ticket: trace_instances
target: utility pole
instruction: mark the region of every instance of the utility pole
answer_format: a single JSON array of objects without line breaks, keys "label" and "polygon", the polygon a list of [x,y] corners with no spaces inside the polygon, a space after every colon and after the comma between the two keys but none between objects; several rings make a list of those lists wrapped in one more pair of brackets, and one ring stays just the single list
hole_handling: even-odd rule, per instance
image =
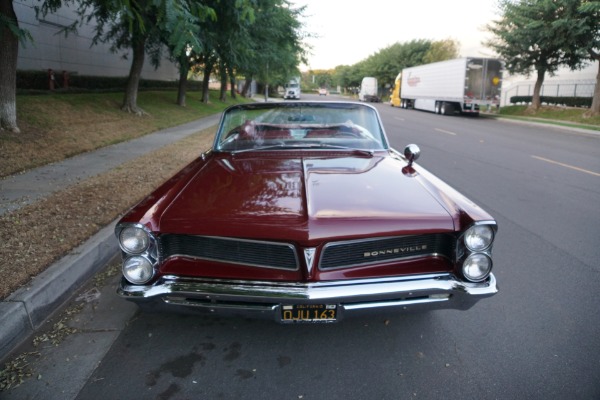
[{"label": "utility pole", "polygon": [[265,102],[269,101],[268,100],[268,86],[269,88],[268,81],[268,70],[269,66],[268,65],[268,61],[266,64],[266,74],[265,91]]}]

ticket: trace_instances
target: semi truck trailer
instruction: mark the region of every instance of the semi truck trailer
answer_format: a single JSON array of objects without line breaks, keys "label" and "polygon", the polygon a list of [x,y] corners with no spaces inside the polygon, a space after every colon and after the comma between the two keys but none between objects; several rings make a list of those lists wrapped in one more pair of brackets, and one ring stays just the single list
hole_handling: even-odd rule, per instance
[{"label": "semi truck trailer", "polygon": [[359,101],[370,102],[379,102],[380,100],[378,93],[378,80],[374,77],[364,77],[362,80],[360,89],[359,94]]},{"label": "semi truck trailer", "polygon": [[[499,106],[500,102],[502,75],[502,63],[499,59],[485,58],[461,58],[402,69],[401,80],[397,80],[400,108],[423,110],[445,115],[449,115],[457,112],[478,115],[483,107]],[[390,104],[394,104],[393,96]]]}]

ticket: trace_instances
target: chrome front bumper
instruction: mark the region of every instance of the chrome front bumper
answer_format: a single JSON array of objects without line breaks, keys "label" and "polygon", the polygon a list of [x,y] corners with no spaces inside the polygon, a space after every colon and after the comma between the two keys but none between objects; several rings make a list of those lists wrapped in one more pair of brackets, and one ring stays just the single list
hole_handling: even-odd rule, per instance
[{"label": "chrome front bumper", "polygon": [[334,304],[338,306],[338,320],[350,315],[367,314],[377,311],[419,311],[441,309],[468,310],[480,299],[492,296],[498,292],[496,280],[493,274],[483,283],[470,283],[457,280],[452,274],[431,274],[425,275],[395,278],[351,280],[309,283],[292,283],[257,281],[231,281],[216,279],[185,278],[174,276],[166,276],[151,286],[132,285],[123,278],[117,291],[120,296],[137,303],[144,308],[176,311],[202,311],[212,313],[269,318],[280,321],[282,306],[298,304]]}]

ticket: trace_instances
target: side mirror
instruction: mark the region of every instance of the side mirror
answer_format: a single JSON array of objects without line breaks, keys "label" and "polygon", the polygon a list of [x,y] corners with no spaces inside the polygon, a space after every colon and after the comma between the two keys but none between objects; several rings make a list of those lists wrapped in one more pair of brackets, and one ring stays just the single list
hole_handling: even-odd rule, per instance
[{"label": "side mirror", "polygon": [[411,167],[414,161],[416,161],[420,156],[420,148],[415,144],[410,144],[404,148],[404,154],[405,158],[409,161],[408,167]]}]

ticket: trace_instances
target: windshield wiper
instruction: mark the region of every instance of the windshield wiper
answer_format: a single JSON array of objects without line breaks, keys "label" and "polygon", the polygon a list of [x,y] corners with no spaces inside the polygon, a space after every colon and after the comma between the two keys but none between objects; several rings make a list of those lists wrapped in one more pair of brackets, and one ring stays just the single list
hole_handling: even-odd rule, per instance
[{"label": "windshield wiper", "polygon": [[247,152],[254,151],[258,151],[276,149],[296,149],[300,146],[287,145],[282,143],[280,144],[268,145],[264,146],[260,146],[248,148],[247,149],[235,150],[230,153],[234,154]]},{"label": "windshield wiper", "polygon": [[371,157],[373,156],[373,151],[361,149],[356,149],[341,145],[330,144],[326,143],[320,143],[320,144],[312,146],[310,147],[313,148],[336,149],[345,150],[351,151],[354,154],[365,155]]},{"label": "windshield wiper", "polygon": [[264,146],[260,146],[251,148],[234,151],[232,151],[232,154],[245,153],[243,152],[256,151],[268,150],[277,149],[292,149],[296,150],[301,149],[333,149],[350,151],[354,154],[366,156],[371,157],[373,156],[373,151],[360,149],[355,149],[345,146],[332,144],[322,143],[309,143],[297,144],[293,145],[280,143],[282,144],[277,144]]}]

